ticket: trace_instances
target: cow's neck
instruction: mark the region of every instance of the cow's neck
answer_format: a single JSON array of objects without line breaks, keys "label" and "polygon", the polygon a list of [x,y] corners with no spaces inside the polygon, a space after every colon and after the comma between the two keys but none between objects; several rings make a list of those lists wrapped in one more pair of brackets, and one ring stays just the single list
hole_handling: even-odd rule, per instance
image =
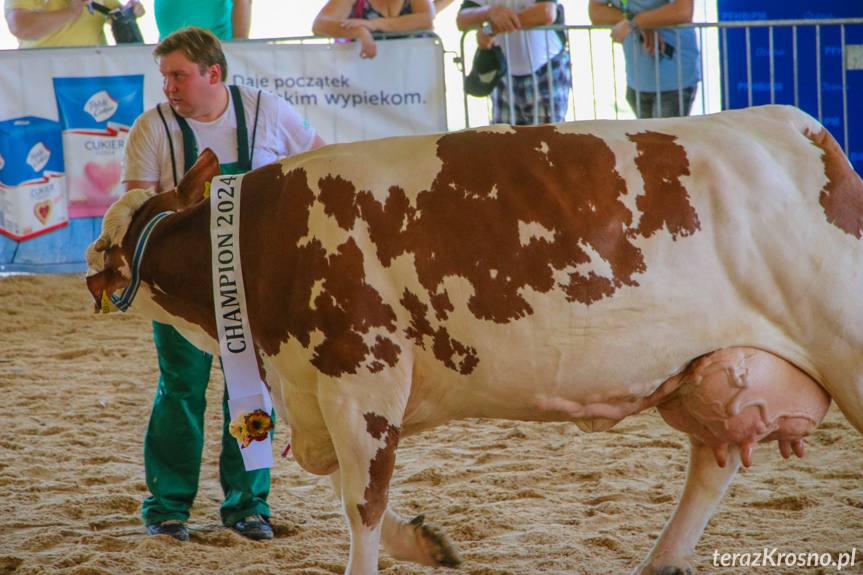
[{"label": "cow's neck", "polygon": [[141,281],[149,287],[153,302],[179,323],[190,323],[198,326],[210,336],[216,338],[215,313],[211,277],[209,218],[209,203],[205,202],[187,210],[168,216],[154,229],[141,266]]}]

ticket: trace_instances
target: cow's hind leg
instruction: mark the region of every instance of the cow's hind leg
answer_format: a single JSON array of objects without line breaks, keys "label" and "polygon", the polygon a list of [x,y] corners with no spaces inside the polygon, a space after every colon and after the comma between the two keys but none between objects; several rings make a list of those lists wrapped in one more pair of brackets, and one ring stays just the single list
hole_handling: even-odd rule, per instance
[{"label": "cow's hind leg", "polygon": [[692,363],[683,374],[683,384],[657,408],[665,421],[674,427],[690,434],[692,449],[685,487],[679,504],[649,556],[635,573],[654,575],[682,575],[692,573],[689,559],[704,528],[741,463],[748,467],[752,463],[754,443],[777,440],[785,458],[793,452],[802,457],[803,439],[824,418],[830,403],[830,396],[806,374],[781,358],[758,349],[741,347],[720,350],[703,356]]},{"label": "cow's hind leg", "polygon": [[331,476],[335,487],[340,493],[343,510],[347,520],[351,536],[350,556],[345,575],[371,575],[376,574],[383,519],[388,506],[388,491],[394,465],[400,430],[398,422],[370,409],[363,408],[350,401],[324,401],[320,404],[332,438],[339,464],[339,470]]},{"label": "cow's hind leg", "polygon": [[423,515],[419,515],[408,522],[390,509],[388,509],[384,518],[382,533],[382,543],[384,548],[390,556],[397,560],[408,561],[434,567],[458,567],[461,563],[461,557],[444,532],[434,524],[426,523]]},{"label": "cow's hind leg", "polygon": [[726,465],[720,468],[715,460],[713,450],[690,434],[691,446],[690,459],[683,493],[673,514],[647,558],[635,571],[633,575],[692,575],[693,571],[689,560],[699,539],[714,511],[736,473],[741,462],[739,449],[735,446],[729,446]]},{"label": "cow's hind leg", "polygon": [[407,393],[399,393],[407,387],[394,371],[392,377],[378,377],[375,381],[323,383],[319,386],[319,403],[339,462],[339,472],[332,477],[338,488],[351,534],[351,550],[346,575],[369,575],[377,572],[378,553],[383,533],[394,556],[433,565],[459,564],[458,556],[440,532],[432,527],[423,527],[421,518],[407,523],[388,510],[389,485],[393,471]]}]

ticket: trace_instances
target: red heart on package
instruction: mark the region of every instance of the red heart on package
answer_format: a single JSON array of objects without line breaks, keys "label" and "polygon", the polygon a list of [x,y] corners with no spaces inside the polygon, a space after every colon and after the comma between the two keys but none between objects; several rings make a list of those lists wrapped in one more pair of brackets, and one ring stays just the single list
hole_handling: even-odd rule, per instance
[{"label": "red heart on package", "polygon": [[105,165],[92,161],[85,164],[85,172],[90,181],[103,193],[109,194],[120,181],[121,175],[121,164],[117,161],[110,162]]},{"label": "red heart on package", "polygon": [[52,213],[53,209],[53,200],[46,200],[35,204],[34,209],[34,213],[38,220],[44,225],[46,225]]}]

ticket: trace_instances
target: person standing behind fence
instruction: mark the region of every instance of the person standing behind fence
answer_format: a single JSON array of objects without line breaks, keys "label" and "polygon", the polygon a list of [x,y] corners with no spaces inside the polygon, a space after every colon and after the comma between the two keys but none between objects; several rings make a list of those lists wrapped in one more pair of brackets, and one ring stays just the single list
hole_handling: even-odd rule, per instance
[{"label": "person standing behind fence", "polygon": [[187,26],[198,26],[211,30],[220,40],[241,39],[249,38],[251,19],[251,0],[154,0],[154,13],[157,26],[161,38],[165,38],[171,33]]},{"label": "person standing behind fence", "polygon": [[359,40],[360,44],[360,57],[366,59],[374,58],[377,54],[377,45],[373,36],[373,32],[388,33],[431,29],[435,11],[432,0],[329,0],[316,17],[312,26],[313,34],[320,36]]},{"label": "person standing behind fence", "polygon": [[[107,40],[104,28],[108,17],[100,12],[94,12],[91,7],[92,0],[4,0],[5,17],[10,31],[18,40],[20,48],[31,48],[106,45]],[[135,0],[131,0],[128,4],[134,6],[135,17],[144,15],[144,7]],[[103,0],[99,2],[112,9],[120,8],[121,4],[116,0]]]},{"label": "person standing behind fence", "polygon": [[[478,32],[477,41],[480,49],[486,49],[496,44],[504,49],[512,81],[512,103],[509,98],[510,88],[506,75],[501,79],[491,95],[493,106],[493,122],[526,125],[564,121],[566,115],[571,84],[570,58],[565,35],[559,32],[544,30],[523,30],[532,27],[563,23],[558,18],[559,7],[556,0],[464,0],[456,19],[458,30],[486,27]],[[497,34],[508,34],[507,39],[495,38]]]},{"label": "person standing behind fence", "polygon": [[698,82],[701,78],[700,56],[695,29],[654,29],[692,22],[694,9],[692,0],[589,0],[589,16],[592,24],[613,26],[611,33],[612,40],[623,44],[627,82],[626,99],[638,118],[686,116],[690,113]]}]

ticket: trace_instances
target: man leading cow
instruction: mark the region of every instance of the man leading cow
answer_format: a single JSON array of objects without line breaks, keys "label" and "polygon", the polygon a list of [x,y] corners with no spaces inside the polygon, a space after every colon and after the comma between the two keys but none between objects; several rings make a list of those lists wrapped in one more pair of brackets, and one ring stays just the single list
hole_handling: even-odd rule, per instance
[{"label": "man leading cow", "polygon": [[[154,188],[158,192],[171,189],[194,164],[199,151],[209,147],[217,151],[223,174],[240,174],[279,159],[323,146],[323,140],[290,104],[272,94],[242,86],[226,86],[227,62],[219,41],[210,30],[190,26],[168,35],[153,51],[163,78],[163,91],[168,101],[146,112],[133,124],[125,150],[123,181],[125,190]],[[199,351],[170,325],[152,322],[160,370],[160,380],[144,443],[146,482],[151,494],[144,502],[142,513],[149,535],[166,534],[182,541],[188,540],[187,522],[197,490],[203,446],[203,421],[212,357]],[[237,442],[230,434],[226,391],[219,476],[225,497],[220,512],[223,523],[247,537],[257,540],[272,539],[267,500],[270,484],[269,469],[246,472]]]}]

